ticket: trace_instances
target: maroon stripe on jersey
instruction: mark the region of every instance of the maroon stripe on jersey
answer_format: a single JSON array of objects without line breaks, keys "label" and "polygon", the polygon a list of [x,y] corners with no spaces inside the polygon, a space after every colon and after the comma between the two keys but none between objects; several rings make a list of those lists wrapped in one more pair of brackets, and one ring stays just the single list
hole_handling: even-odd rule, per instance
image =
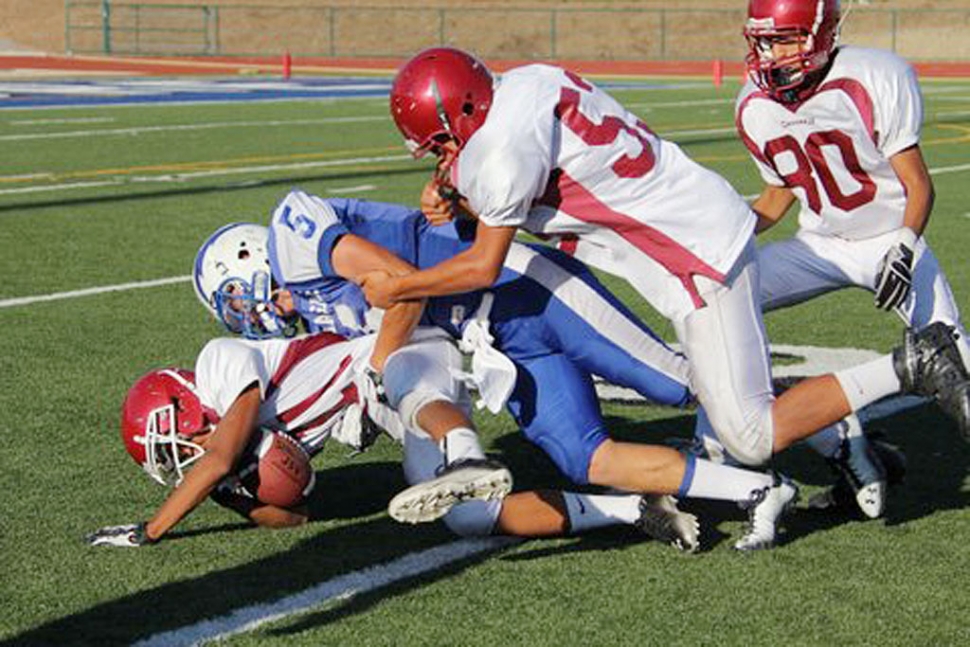
[{"label": "maroon stripe on jersey", "polygon": [[830,90],[840,90],[846,93],[857,109],[864,123],[871,140],[877,144],[874,126],[874,111],[873,102],[869,94],[863,85],[855,79],[839,78],[825,83],[818,89],[818,93]]},{"label": "maroon stripe on jersey", "polygon": [[351,363],[352,357],[348,355],[341,362],[337,370],[331,377],[326,384],[296,405],[283,412],[277,413],[277,420],[285,424],[287,424],[304,413],[321,397],[331,388],[337,379]]},{"label": "maroon stripe on jersey", "polygon": [[291,430],[290,433],[294,434],[299,440],[317,428],[327,423],[331,418],[349,405],[358,401],[358,392],[355,385],[349,385],[342,390],[342,397],[335,405],[323,413]]},{"label": "maroon stripe on jersey", "polygon": [[558,209],[580,220],[612,230],[657,262],[679,279],[690,295],[695,307],[699,308],[705,305],[693,280],[694,275],[705,276],[720,283],[724,282],[725,276],[713,268],[662,232],[613,209],[601,202],[598,198],[560,169],[555,169],[551,182],[542,200],[542,204]]},{"label": "maroon stripe on jersey", "polygon": [[290,341],[280,365],[272,377],[266,391],[265,400],[269,398],[279,387],[282,382],[298,363],[315,352],[327,346],[346,341],[343,337],[327,332],[322,332],[302,338]]},{"label": "maroon stripe on jersey", "polygon": [[743,125],[742,116],[745,109],[752,99],[758,99],[771,100],[766,93],[759,91],[748,95],[742,102],[737,111],[735,119],[736,129],[743,143],[753,156],[766,166],[774,167],[754,141],[747,133]]}]

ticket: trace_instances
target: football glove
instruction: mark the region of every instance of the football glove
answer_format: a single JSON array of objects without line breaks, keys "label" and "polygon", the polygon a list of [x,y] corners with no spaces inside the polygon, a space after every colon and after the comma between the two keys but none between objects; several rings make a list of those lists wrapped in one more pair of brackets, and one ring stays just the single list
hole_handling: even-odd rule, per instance
[{"label": "football glove", "polygon": [[875,289],[875,307],[888,311],[898,307],[903,303],[908,295],[912,285],[912,272],[914,257],[914,250],[917,238],[915,232],[907,227],[902,227],[895,243],[891,246],[879,263],[876,274]]},{"label": "football glove", "polygon": [[103,527],[85,537],[87,543],[92,546],[138,547],[154,543],[147,535],[145,521],[137,524],[116,525]]}]

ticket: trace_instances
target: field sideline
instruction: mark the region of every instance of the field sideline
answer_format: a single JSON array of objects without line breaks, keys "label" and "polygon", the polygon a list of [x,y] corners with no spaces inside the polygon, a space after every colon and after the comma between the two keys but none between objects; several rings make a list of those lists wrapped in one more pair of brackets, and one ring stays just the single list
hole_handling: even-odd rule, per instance
[{"label": "field sideline", "polygon": [[[196,248],[213,229],[233,219],[263,222],[282,195],[295,185],[315,193],[414,203],[429,167],[406,157],[381,96],[307,97],[267,100],[0,109],[0,140],[9,154],[0,159],[0,322],[5,332],[0,348],[0,434],[7,441],[0,457],[0,556],[0,644],[187,644],[216,639],[236,645],[263,644],[626,644],[964,644],[970,641],[970,594],[966,590],[970,449],[933,405],[911,401],[873,413],[871,425],[908,453],[907,483],[893,490],[885,519],[865,522],[850,514],[824,514],[801,505],[789,521],[782,547],[747,557],[729,550],[745,519],[738,509],[692,504],[702,519],[702,553],[686,557],[624,529],[548,541],[456,541],[442,526],[404,527],[390,521],[382,507],[402,483],[397,448],[384,440],[361,457],[332,446],[315,459],[314,523],[284,531],[255,530],[208,502],[158,546],[132,551],[89,549],[80,538],[100,525],[138,521],[150,515],[165,494],[132,464],[118,439],[118,407],[131,381],[153,367],[190,364],[206,340],[222,333],[197,302],[186,280]],[[924,149],[938,191],[928,238],[946,270],[963,312],[970,310],[970,206],[970,80],[926,79]],[[723,175],[745,196],[758,192],[758,178],[732,127],[733,82],[719,89],[702,80],[622,79],[611,83],[613,94],[659,132]],[[847,291],[768,316],[769,335],[779,351],[779,370],[795,373],[818,369],[813,347],[848,357],[889,350],[902,333],[898,319],[874,311],[869,294]],[[476,417],[492,451],[512,467],[519,488],[564,484],[549,462],[517,434],[509,417]],[[603,405],[616,437],[656,442],[689,435],[693,414],[620,399]],[[803,485],[803,500],[833,480],[828,468],[813,454],[797,448],[776,462]],[[673,332],[622,283],[603,278],[668,340]],[[793,215],[771,236],[785,236],[794,230]]]}]

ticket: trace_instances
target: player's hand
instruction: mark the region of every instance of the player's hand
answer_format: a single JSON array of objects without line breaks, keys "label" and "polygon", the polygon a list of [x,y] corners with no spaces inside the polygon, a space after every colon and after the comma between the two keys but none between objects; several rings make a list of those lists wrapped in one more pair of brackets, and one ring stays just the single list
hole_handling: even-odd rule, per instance
[{"label": "player's hand", "polygon": [[360,286],[364,292],[366,300],[372,307],[386,309],[395,303],[392,292],[393,284],[393,276],[382,270],[376,270],[364,274],[360,279]]},{"label": "player's hand", "polygon": [[875,304],[877,308],[889,311],[902,305],[908,295],[912,285],[912,271],[914,259],[914,250],[917,238],[916,233],[907,227],[903,227],[896,241],[889,249],[881,260],[877,268],[875,286]]},{"label": "player's hand", "polygon": [[422,191],[420,203],[421,209],[429,223],[435,226],[443,225],[453,220],[455,216],[454,205],[456,193],[455,189],[437,178],[433,178],[427,183]]},{"label": "player's hand", "polygon": [[145,528],[146,524],[142,523],[110,526],[103,527],[88,535],[84,538],[89,545],[95,546],[137,547],[154,543],[148,536]]}]

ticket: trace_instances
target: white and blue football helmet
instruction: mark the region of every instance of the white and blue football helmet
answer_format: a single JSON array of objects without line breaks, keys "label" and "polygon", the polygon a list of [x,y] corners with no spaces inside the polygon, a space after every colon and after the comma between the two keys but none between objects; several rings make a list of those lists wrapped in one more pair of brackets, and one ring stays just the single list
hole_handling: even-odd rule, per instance
[{"label": "white and blue football helmet", "polygon": [[231,333],[241,334],[250,339],[261,339],[284,336],[289,337],[297,333],[298,316],[282,316],[274,301],[274,291],[268,251],[268,227],[250,223],[232,223],[220,228],[207,239],[196,255],[193,276],[196,295],[217,320],[221,321]]}]

